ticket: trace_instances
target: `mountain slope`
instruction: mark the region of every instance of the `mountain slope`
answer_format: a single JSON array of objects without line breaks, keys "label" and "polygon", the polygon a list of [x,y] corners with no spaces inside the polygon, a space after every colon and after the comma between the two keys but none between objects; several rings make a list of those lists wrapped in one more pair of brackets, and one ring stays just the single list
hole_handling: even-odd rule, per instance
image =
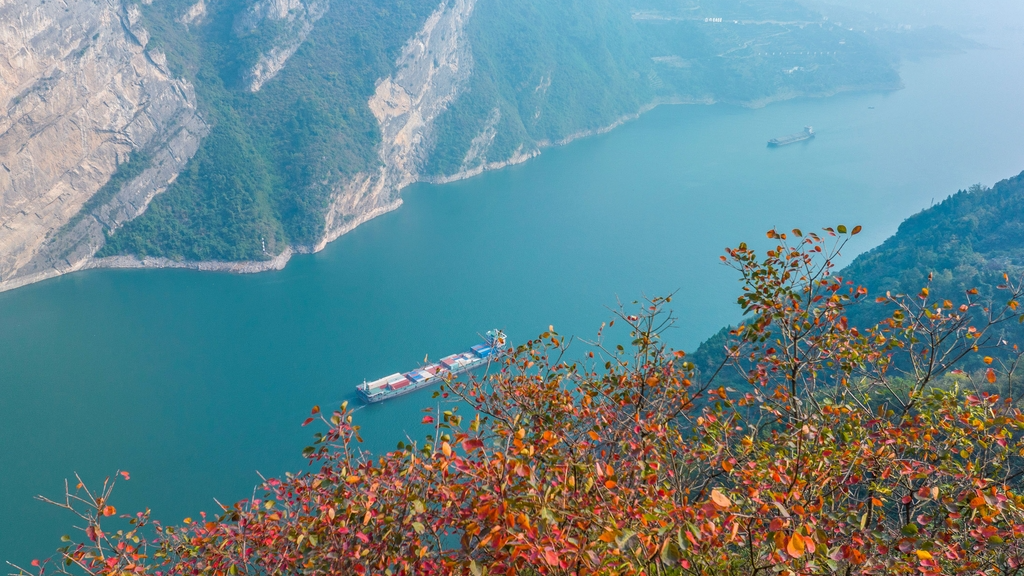
[{"label": "mountain slope", "polygon": [[[605,129],[658,103],[726,101],[754,106],[800,95],[827,95],[846,90],[899,88],[898,55],[918,34],[882,27],[878,32],[850,31],[792,0],[710,0],[700,3],[663,0],[360,0],[163,0],[139,4],[98,1],[81,26],[68,26],[59,61],[66,70],[81,74],[91,60],[127,83],[115,97],[117,117],[149,127],[135,134],[99,138],[102,162],[85,153],[59,153],[66,165],[47,167],[47,174],[88,174],[88,184],[73,181],[71,197],[19,156],[39,131],[11,129],[0,136],[0,269],[0,290],[81,267],[159,265],[255,270],[281,266],[291,252],[316,250],[358,224],[401,204],[400,190],[415,181],[446,181],[528,159],[547,146]],[[3,88],[11,122],[37,122],[38,109],[28,114],[30,77],[38,90],[74,75],[53,76],[43,64],[43,40],[24,48],[38,63],[7,59],[7,67],[19,84]],[[40,3],[0,9],[9,30],[17,30],[34,13],[52,32],[64,24],[58,7]],[[89,106],[50,107],[48,125],[102,119],[99,97]],[[116,36],[119,53],[87,51]],[[115,122],[94,134],[123,135],[126,129]],[[84,83],[86,96],[103,93],[100,82]]]},{"label": "mountain slope", "polygon": [[[1024,172],[987,188],[977,185],[951,195],[942,202],[910,217],[901,224],[896,233],[877,247],[860,255],[839,273],[844,279],[865,287],[872,298],[846,310],[850,325],[858,327],[874,326],[892,312],[891,307],[874,303],[873,297],[887,293],[916,295],[925,287],[929,287],[929,298],[933,301],[963,302],[969,289],[978,288],[975,301],[1002,306],[1006,304],[1003,294],[997,287],[1005,283],[1004,274],[1017,283],[1024,279]],[[713,370],[724,356],[723,349],[729,342],[728,327],[702,343],[693,355],[693,361],[704,370]],[[1012,322],[1000,325],[1000,335],[1009,343],[1024,346],[1024,325]],[[975,358],[970,358],[967,367],[979,361]]]}]

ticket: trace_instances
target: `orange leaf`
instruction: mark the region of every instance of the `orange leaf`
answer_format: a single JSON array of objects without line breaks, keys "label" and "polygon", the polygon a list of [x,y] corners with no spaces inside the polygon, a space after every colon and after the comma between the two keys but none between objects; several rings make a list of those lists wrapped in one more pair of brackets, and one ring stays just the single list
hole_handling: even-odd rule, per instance
[{"label": "orange leaf", "polygon": [[795,558],[799,558],[804,554],[805,548],[805,543],[803,537],[798,533],[794,533],[787,544],[786,550],[789,555]]},{"label": "orange leaf", "polygon": [[996,375],[994,370],[990,368],[986,370],[986,378],[989,383],[995,383],[996,381]]},{"label": "orange leaf", "polygon": [[985,356],[983,360],[985,364],[989,365],[993,363],[993,358],[989,356]]},{"label": "orange leaf", "polygon": [[116,514],[116,510],[114,506],[113,506],[107,505],[109,506],[105,506],[102,510],[102,515],[105,516],[112,516]]},{"label": "orange leaf", "polygon": [[713,503],[716,507],[724,509],[728,509],[732,504],[731,500],[717,489],[713,489],[711,495],[711,499]]}]

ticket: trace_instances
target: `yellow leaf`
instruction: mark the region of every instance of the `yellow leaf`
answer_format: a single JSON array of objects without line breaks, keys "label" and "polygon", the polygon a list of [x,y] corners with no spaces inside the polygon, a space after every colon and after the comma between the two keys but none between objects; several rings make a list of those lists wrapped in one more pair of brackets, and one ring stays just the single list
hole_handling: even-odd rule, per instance
[{"label": "yellow leaf", "polygon": [[985,356],[983,360],[985,364],[989,365],[992,364],[993,360],[993,358],[988,356]]},{"label": "yellow leaf", "polygon": [[452,453],[451,447],[449,443],[447,442],[443,442],[442,445],[442,451],[445,457],[450,457]]},{"label": "yellow leaf", "polygon": [[920,560],[931,560],[933,557],[928,551],[922,550],[915,550],[914,552]]},{"label": "yellow leaf", "polygon": [[794,533],[787,544],[786,550],[789,555],[795,558],[799,558],[804,554],[805,548],[805,543],[803,537],[798,533]]}]

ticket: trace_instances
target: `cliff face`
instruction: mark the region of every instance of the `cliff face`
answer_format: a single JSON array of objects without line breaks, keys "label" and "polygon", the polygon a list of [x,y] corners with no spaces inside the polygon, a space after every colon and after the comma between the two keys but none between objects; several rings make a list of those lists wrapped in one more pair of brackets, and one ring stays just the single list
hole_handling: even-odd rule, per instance
[{"label": "cliff face", "polygon": [[[7,112],[0,120],[0,290],[79,268],[103,242],[103,227],[111,229],[142,212],[150,199],[168,183],[193,154],[206,126],[196,113],[196,100],[190,85],[172,78],[160,53],[146,51],[149,35],[139,22],[138,7],[111,0],[82,0],[70,3],[19,0],[0,3],[0,104]],[[144,149],[152,155],[151,167],[69,230],[63,229],[130,156]]]},{"label": "cliff face", "polygon": [[421,178],[420,173],[432,149],[432,131],[435,120],[459,95],[472,71],[473,59],[465,38],[465,28],[477,0],[445,0],[427,20],[424,26],[404,47],[393,75],[379,81],[368,105],[379,125],[382,140],[379,150],[381,165],[376,172],[359,174],[335,192],[327,216],[324,236],[314,249],[319,249],[360,223],[399,205],[398,191]]},{"label": "cliff face", "polygon": [[825,95],[852,88],[898,88],[897,57],[876,37],[839,27],[794,0],[765,4],[716,0],[686,7],[669,0],[348,0],[142,0],[81,0],[65,5],[49,0],[0,0],[0,103],[8,112],[0,122],[0,290],[81,268],[97,266],[184,266],[245,272],[281,267],[293,251],[314,251],[363,222],[400,205],[400,190],[417,181],[447,182],[529,159],[545,147],[611,128],[660,102],[730,102],[751,105],[799,95]]},{"label": "cliff face", "polygon": [[261,52],[257,61],[247,72],[245,79],[249,91],[257,92],[282,69],[287,61],[299,48],[312,30],[314,25],[325,13],[328,7],[327,0],[258,0],[239,15],[234,27],[236,35],[244,36],[255,33],[262,28],[276,27],[275,32],[268,48]]}]

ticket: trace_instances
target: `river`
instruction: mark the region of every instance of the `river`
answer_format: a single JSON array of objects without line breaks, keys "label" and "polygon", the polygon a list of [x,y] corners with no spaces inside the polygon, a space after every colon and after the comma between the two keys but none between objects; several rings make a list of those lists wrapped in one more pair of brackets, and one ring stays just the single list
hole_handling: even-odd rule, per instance
[{"label": "river", "polygon": [[[402,208],[361,226],[316,255],[296,256],[282,272],[246,276],[173,270],[98,270],[78,273],[0,294],[0,471],[5,485],[0,501],[0,558],[23,562],[49,554],[74,522],[67,514],[32,499],[35,494],[60,495],[64,479],[77,471],[94,484],[118,469],[130,470],[133,480],[118,485],[114,502],[122,512],[150,505],[156,517],[172,522],[250,494],[258,470],[268,476],[303,466],[300,452],[313,431],[298,426],[312,405],[332,406],[352,397],[355,383],[415,366],[428,353],[432,359],[465,348],[488,328],[503,327],[514,341],[529,338],[554,325],[561,333],[592,336],[618,300],[672,293],[679,324],[667,337],[675,347],[690,348],[738,316],[736,276],[717,261],[725,246],[758,238],[770,227],[813,229],[841,223],[865,227],[844,258],[879,244],[909,215],[972,183],[990,184],[1024,170],[1024,52],[1017,46],[904,64],[905,90],[790,101],[755,110],[722,105],[662,107],[607,134],[578,141],[519,166],[446,185],[416,185],[407,190]],[[388,449],[405,436],[422,437],[419,410],[431,402],[427,391],[357,412],[369,448]],[[767,139],[797,131],[813,124],[816,139],[779,149],[766,149]]]}]

